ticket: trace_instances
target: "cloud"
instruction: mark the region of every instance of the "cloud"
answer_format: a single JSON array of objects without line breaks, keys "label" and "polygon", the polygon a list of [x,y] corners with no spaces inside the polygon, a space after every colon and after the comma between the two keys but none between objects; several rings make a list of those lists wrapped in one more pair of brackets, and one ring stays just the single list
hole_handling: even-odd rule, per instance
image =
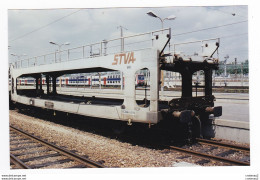
[{"label": "cloud", "polygon": [[[206,7],[199,6],[197,7],[171,7],[149,8],[110,8],[88,9],[82,9],[76,13],[49,25],[48,24],[72,13],[79,9],[55,9],[33,10],[8,10],[8,17],[9,45],[11,46],[10,53],[21,54],[26,53],[29,57],[51,52],[53,52],[58,48],[48,43],[52,41],[59,43],[70,42],[71,45],[62,48],[75,47],[108,39],[120,37],[120,30],[117,26],[122,26],[126,28],[124,35],[153,31],[161,28],[161,23],[159,19],[148,16],[146,13],[151,10],[161,17],[164,18],[174,14],[177,18],[171,21],[167,20],[164,21],[164,28],[172,27],[172,34],[177,34],[205,28],[236,22],[247,19],[247,6],[240,6]],[[247,23],[242,23],[235,25],[212,29],[173,37],[171,44],[176,42],[211,38],[239,34],[248,32]],[[221,38],[221,48],[224,54],[229,53],[235,55],[230,55],[230,60],[237,55],[239,61],[243,61],[248,58],[248,40],[247,35],[229,38]],[[41,27],[43,28],[14,41],[9,41]],[[232,16],[233,12],[237,13],[237,16]],[[14,61],[14,56],[9,58]]]}]

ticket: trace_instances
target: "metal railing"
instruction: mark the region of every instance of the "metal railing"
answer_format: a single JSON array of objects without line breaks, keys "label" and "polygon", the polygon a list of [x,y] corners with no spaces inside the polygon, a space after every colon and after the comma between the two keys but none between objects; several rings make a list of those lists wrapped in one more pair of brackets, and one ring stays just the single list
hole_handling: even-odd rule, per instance
[{"label": "metal railing", "polygon": [[[170,48],[171,50],[173,47],[173,50],[172,50],[174,54],[179,53],[187,55],[187,56],[192,55],[196,55],[203,54],[203,53],[205,49],[205,43],[208,43],[213,41],[217,43],[220,43],[220,38],[212,38],[208,39],[198,40],[185,42],[172,44]],[[200,45],[197,44],[200,43]]]},{"label": "metal railing", "polygon": [[100,42],[95,43],[64,50],[57,52],[42,55],[17,61],[14,63],[14,67],[17,69],[37,66],[49,64],[65,62],[74,60],[104,56],[117,53],[124,52],[141,50],[150,48],[153,46],[154,36],[161,34],[165,31],[170,34],[171,28],[166,28],[168,29],[163,29],[155,31],[138,34],[126,36],[118,38],[108,40],[104,40]]}]

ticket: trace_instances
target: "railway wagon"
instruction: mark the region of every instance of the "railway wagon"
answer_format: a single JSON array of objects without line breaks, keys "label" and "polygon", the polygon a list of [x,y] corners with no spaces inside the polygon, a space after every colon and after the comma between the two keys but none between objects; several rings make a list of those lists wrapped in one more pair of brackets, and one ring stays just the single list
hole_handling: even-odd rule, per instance
[{"label": "railway wagon", "polygon": [[[212,94],[212,71],[218,69],[218,59],[213,55],[217,52],[219,45],[219,39],[216,39],[215,44],[207,44],[206,40],[199,42],[203,43],[203,50],[201,56],[187,56],[170,50],[166,53],[166,48],[171,39],[171,29],[162,29],[156,31],[118,38],[87,45],[77,48],[83,51],[80,57],[58,61],[54,60],[55,63],[43,62],[39,67],[37,64],[45,55],[34,57],[36,63],[29,63],[30,59],[21,60],[26,62],[27,67],[11,65],[10,69],[11,83],[11,90],[10,97],[13,102],[59,111],[93,117],[102,118],[113,120],[124,121],[129,125],[133,123],[140,123],[147,124],[149,128],[152,125],[166,125],[174,131],[174,127],[185,127],[183,130],[190,136],[204,136],[204,128],[212,127],[212,122],[209,117],[218,117],[222,115],[222,107],[214,107],[215,98]],[[119,97],[117,98],[110,97],[108,92],[106,96],[94,96],[91,94],[84,97],[74,96],[66,96],[57,93],[56,87],[58,83],[71,85],[82,84],[93,84],[100,83],[101,78],[103,85],[116,84],[120,84],[123,79],[124,90],[112,89],[110,90]],[[181,78],[181,97],[168,100],[162,97],[161,87],[164,71],[176,72],[180,74]],[[198,71],[204,71],[205,84],[199,88],[204,88],[204,96],[198,96],[193,93],[195,88],[192,82],[192,75]],[[75,77],[60,79],[64,74],[71,74],[112,72],[119,71],[124,76],[116,75],[94,75],[91,77]],[[17,88],[18,84],[17,78],[33,77],[35,81],[35,88],[31,89],[25,89]],[[131,42],[128,44],[122,44],[121,47],[128,47],[128,49],[109,49],[112,51],[106,52],[111,41],[117,41],[122,43]],[[87,48],[92,49],[95,44],[100,50],[98,55],[92,56],[86,52]],[[135,75],[142,70],[149,72],[149,82],[145,82],[144,77]],[[126,40],[138,37],[140,41],[131,49],[130,45],[134,43]],[[136,89],[136,83],[141,84],[148,83],[150,88]],[[98,94],[102,94],[102,90],[98,89],[94,89],[91,93]],[[69,54],[70,49],[61,51]],[[150,42],[142,47],[142,42]],[[41,87],[46,83],[46,91]],[[175,92],[172,90],[173,97]],[[103,47],[106,42],[106,48]],[[53,56],[55,59],[55,52]]]}]

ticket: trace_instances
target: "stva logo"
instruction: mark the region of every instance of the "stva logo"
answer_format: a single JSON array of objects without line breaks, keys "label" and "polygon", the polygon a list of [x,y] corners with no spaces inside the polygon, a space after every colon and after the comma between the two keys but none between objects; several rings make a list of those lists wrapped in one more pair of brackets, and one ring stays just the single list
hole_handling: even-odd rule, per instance
[{"label": "stva logo", "polygon": [[136,59],[135,60],[134,53],[135,52],[128,52],[130,53],[125,53],[115,54],[113,63],[111,64],[113,65],[128,64],[130,64],[130,62],[134,63]]}]

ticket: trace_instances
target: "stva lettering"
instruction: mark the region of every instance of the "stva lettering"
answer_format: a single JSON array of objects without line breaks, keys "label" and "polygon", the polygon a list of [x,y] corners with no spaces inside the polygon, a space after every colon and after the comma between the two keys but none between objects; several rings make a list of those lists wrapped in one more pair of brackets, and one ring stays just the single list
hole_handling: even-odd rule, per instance
[{"label": "stva lettering", "polygon": [[136,59],[134,57],[134,52],[131,52],[127,53],[115,54],[113,63],[111,64],[113,65],[128,64],[130,64],[130,62],[134,63]]}]

